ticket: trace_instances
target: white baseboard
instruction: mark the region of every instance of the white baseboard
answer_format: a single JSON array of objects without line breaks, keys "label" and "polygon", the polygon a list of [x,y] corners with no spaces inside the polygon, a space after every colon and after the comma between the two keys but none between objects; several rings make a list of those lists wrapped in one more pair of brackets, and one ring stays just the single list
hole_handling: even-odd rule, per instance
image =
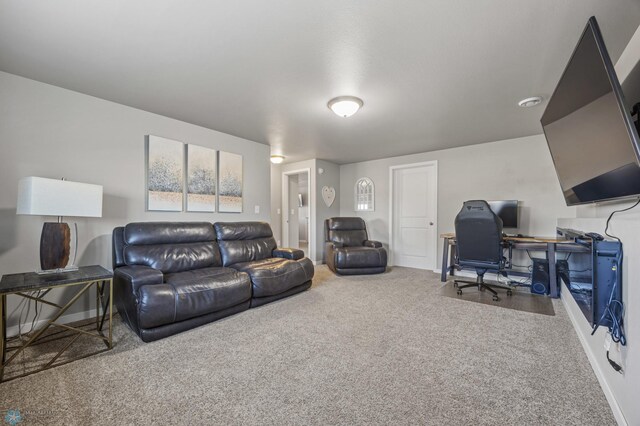
[{"label": "white baseboard", "polygon": [[585,337],[580,331],[580,326],[578,320],[575,316],[572,309],[568,305],[567,297],[562,297],[562,302],[584,350],[598,381],[609,404],[615,419],[620,426],[627,426],[628,424],[618,403],[613,393],[597,360],[597,357],[589,345]]},{"label": "white baseboard", "polygon": [[[64,315],[57,320],[56,322],[63,324],[79,321],[95,317],[95,309],[86,311]],[[19,335],[19,328],[18,324],[13,326],[7,327],[7,337],[11,337]],[[39,327],[44,326],[48,319],[49,318],[42,318],[35,322],[34,329],[38,329]],[[28,321],[22,324],[22,331],[25,332],[29,331],[31,328],[31,321]]]}]

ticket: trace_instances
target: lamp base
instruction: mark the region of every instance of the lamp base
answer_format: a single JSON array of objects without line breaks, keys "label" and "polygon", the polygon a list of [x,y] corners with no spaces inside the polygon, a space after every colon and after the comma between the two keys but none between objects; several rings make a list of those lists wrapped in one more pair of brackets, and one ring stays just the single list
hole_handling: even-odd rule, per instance
[{"label": "lamp base", "polygon": [[43,224],[40,245],[40,266],[43,271],[63,269],[67,267],[73,260],[70,263],[71,247],[71,229],[67,223],[53,222],[47,222]]},{"label": "lamp base", "polygon": [[78,266],[73,265],[63,268],[52,269],[46,270],[38,270],[34,272],[39,275],[56,274],[60,273],[73,272],[80,270]]}]

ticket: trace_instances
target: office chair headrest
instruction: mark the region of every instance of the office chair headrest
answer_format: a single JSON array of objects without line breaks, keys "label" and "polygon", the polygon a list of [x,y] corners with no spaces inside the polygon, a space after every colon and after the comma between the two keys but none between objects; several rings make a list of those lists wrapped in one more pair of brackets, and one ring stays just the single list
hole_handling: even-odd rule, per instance
[{"label": "office chair headrest", "polygon": [[465,209],[468,211],[473,211],[471,210],[480,211],[484,211],[488,210],[491,211],[489,204],[484,200],[468,200],[470,201],[465,201],[463,204],[463,209]]}]

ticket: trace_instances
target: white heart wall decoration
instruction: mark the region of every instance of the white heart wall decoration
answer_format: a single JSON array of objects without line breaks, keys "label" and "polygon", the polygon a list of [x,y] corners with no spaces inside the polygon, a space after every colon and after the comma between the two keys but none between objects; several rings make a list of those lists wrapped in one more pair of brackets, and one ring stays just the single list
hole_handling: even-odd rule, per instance
[{"label": "white heart wall decoration", "polygon": [[334,188],[328,186],[324,186],[322,189],[322,197],[327,207],[331,207],[334,201],[336,196],[336,192]]}]

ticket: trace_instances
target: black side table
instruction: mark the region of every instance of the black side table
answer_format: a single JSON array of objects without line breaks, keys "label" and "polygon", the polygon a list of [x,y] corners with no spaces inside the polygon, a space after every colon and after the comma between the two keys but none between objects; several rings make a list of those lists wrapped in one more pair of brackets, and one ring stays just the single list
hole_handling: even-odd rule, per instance
[{"label": "black side table", "polygon": [[[11,380],[79,359],[109,350],[113,347],[112,336],[113,296],[112,273],[101,266],[95,266],[80,267],[77,271],[40,275],[33,272],[4,275],[0,281],[0,343],[1,349],[0,376],[0,382]],[[48,305],[57,309],[51,318],[47,320],[45,325],[24,335],[25,340],[7,337],[7,298],[10,294]],[[16,359],[25,349],[44,340],[49,341],[56,340],[56,334],[58,339],[67,338],[71,339],[43,366],[9,377],[5,377],[5,367]],[[63,314],[95,285],[96,291],[96,305],[95,332],[80,327],[56,322]],[[77,339],[84,335],[94,337],[104,342],[106,348],[56,363],[58,359]],[[53,288],[72,287],[78,290],[74,295],[64,306],[48,300],[45,298]],[[52,327],[56,327],[68,333],[52,333],[48,336],[43,333]],[[108,311],[108,335],[103,334],[103,327]],[[37,295],[32,294],[37,291]]]}]

